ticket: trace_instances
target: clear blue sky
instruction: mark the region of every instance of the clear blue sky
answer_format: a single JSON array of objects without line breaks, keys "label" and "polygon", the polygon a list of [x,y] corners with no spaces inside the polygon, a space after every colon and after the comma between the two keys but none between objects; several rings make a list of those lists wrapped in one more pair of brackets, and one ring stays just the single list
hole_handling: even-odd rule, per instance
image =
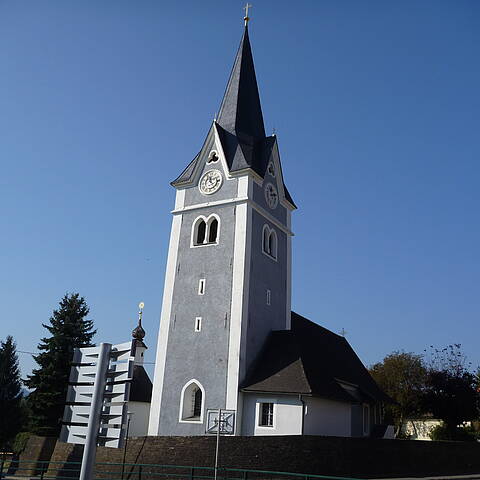
[{"label": "clear blue sky", "polygon": [[[300,208],[294,213],[293,282],[293,309],[338,333],[342,328],[363,361],[368,365],[399,349],[421,353],[427,346],[459,342],[472,362],[480,364],[480,258],[480,160],[480,1],[470,0],[360,1],[354,0],[255,1],[250,32],[267,130],[278,134],[286,182]],[[0,338],[12,333],[20,350],[34,351],[51,313],[65,292],[77,291],[86,297],[98,330],[97,341],[124,342],[135,324],[138,301],[144,300],[149,362],[154,360],[174,191],[169,185],[200,148],[220,101],[242,32],[242,1],[64,0],[0,1],[0,216],[3,227],[0,237],[0,300],[2,307]],[[21,355],[22,374],[27,374],[34,364],[28,355]]]}]

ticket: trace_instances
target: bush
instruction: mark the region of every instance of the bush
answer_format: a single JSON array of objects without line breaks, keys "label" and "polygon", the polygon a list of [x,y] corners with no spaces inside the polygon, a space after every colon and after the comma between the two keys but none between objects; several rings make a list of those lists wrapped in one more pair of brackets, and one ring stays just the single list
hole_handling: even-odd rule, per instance
[{"label": "bush", "polygon": [[458,427],[453,431],[446,428],[445,425],[439,425],[434,427],[430,433],[430,438],[435,441],[475,441],[480,438],[479,433],[474,430],[473,427]]},{"label": "bush", "polygon": [[20,455],[25,449],[29,438],[33,435],[29,432],[21,432],[16,435],[16,436],[13,443],[13,451],[16,455]]}]

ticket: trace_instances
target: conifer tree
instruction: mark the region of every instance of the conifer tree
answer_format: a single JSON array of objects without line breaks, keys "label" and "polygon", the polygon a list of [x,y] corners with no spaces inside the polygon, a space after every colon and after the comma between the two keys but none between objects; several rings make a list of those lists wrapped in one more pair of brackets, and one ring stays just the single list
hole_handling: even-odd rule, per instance
[{"label": "conifer tree", "polygon": [[18,358],[16,352],[16,346],[11,336],[7,336],[6,341],[0,341],[0,451],[5,449],[11,446],[13,439],[20,429],[22,420],[21,407],[20,405],[22,397],[20,373],[18,363]]},{"label": "conifer tree", "polygon": [[24,383],[34,391],[28,396],[28,402],[32,413],[31,428],[34,434],[46,436],[57,436],[60,430],[65,402],[71,364],[74,348],[92,346],[91,341],[96,332],[93,328],[93,321],[84,319],[90,311],[84,299],[78,293],[66,294],[60,302],[60,309],[54,310],[49,325],[43,324],[51,336],[42,338],[38,348],[42,352],[33,357],[40,368],[35,369]]}]

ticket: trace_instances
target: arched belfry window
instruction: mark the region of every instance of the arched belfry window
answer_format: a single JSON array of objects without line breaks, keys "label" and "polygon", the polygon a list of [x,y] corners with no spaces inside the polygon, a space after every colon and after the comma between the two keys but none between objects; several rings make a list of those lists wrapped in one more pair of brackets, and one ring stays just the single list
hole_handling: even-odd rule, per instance
[{"label": "arched belfry window", "polygon": [[277,258],[278,244],[277,235],[274,229],[265,224],[263,228],[262,235],[262,251],[268,256],[276,260]]},{"label": "arched belfry window", "polygon": [[269,238],[269,251],[271,256],[276,259],[277,257],[277,237],[276,233],[273,229],[270,233]]},{"label": "arched belfry window", "polygon": [[216,242],[217,238],[218,230],[218,222],[217,218],[214,217],[209,220],[208,227],[208,233],[209,231],[208,238],[208,242],[211,243]]},{"label": "arched belfry window", "polygon": [[190,380],[183,388],[181,393],[180,410],[179,421],[182,422],[203,423],[203,417],[205,401],[205,392],[202,385],[196,380]]},{"label": "arched belfry window", "polygon": [[206,222],[202,219],[201,218],[198,222],[196,236],[196,243],[197,245],[205,243],[206,233]]},{"label": "arched belfry window", "polygon": [[200,246],[213,245],[218,244],[219,234],[220,221],[218,215],[213,214],[208,217],[201,216],[196,219],[195,220],[192,227],[192,246]]}]

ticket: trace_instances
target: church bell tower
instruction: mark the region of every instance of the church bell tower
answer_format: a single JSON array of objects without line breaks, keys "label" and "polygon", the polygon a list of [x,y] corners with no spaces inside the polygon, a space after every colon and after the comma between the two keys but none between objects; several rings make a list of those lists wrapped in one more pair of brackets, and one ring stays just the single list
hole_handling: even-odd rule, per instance
[{"label": "church bell tower", "polygon": [[266,136],[249,38],[246,16],[245,28],[217,119],[213,121],[201,150],[173,183],[176,193],[169,247],[157,350],[149,429],[149,435],[205,435],[207,410],[220,408],[236,411],[235,435],[241,435],[242,395],[240,388],[271,330],[290,330],[291,298],[291,213],[295,206],[284,184],[276,135]]}]

